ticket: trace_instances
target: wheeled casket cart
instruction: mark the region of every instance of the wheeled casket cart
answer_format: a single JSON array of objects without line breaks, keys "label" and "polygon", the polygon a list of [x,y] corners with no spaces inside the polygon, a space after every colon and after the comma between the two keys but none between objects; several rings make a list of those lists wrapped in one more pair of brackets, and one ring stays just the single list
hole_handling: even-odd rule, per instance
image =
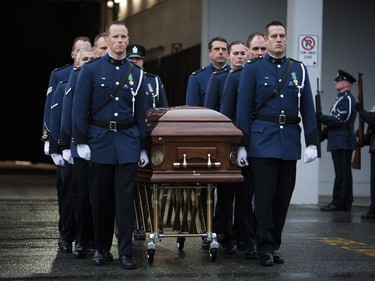
[{"label": "wheeled casket cart", "polygon": [[[138,190],[144,188],[152,191],[150,198],[144,200],[152,203],[149,212],[151,223],[151,232],[148,243],[147,250],[148,262],[153,263],[157,242],[163,237],[177,237],[177,246],[179,250],[183,249],[185,237],[200,236],[210,241],[209,256],[211,261],[215,261],[219,245],[216,238],[216,234],[212,230],[213,204],[212,189],[214,184],[244,181],[240,170],[236,165],[237,151],[243,133],[234,126],[230,119],[216,111],[201,107],[182,106],[176,107],[153,109],[148,112],[147,120],[148,124],[148,153],[150,157],[150,166],[138,169],[137,180]],[[167,217],[175,216],[174,222],[177,233],[166,234],[162,230],[161,221],[168,203],[169,205]],[[199,194],[202,188],[207,188],[207,214],[206,226],[201,219],[202,214]],[[138,217],[145,213],[144,207],[139,213]],[[202,233],[196,233],[198,228],[197,221]],[[137,200],[143,205],[141,195]]]}]

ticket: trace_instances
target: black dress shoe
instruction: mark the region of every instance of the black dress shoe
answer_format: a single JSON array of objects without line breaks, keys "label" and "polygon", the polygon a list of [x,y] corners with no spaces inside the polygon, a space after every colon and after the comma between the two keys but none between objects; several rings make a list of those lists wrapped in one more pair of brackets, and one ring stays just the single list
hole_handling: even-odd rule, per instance
[{"label": "black dress shoe", "polygon": [[371,212],[367,212],[366,214],[362,214],[361,216],[361,220],[372,221],[374,221],[375,223],[375,214]]},{"label": "black dress shoe", "polygon": [[104,259],[107,261],[113,261],[114,259],[114,258],[111,252],[109,251],[105,251],[103,257],[104,255]]},{"label": "black dress shoe", "polygon": [[73,255],[73,257],[78,258],[85,258],[87,255],[87,248],[82,245],[78,243],[75,246],[75,247],[72,253]]},{"label": "black dress shoe", "polygon": [[273,255],[271,253],[267,253],[262,255],[259,257],[259,262],[261,266],[273,266],[274,264]]},{"label": "black dress shoe", "polygon": [[105,259],[103,254],[97,250],[95,250],[95,251],[91,259],[92,259],[93,264],[99,266],[104,264],[106,260]]},{"label": "black dress shoe", "polygon": [[71,253],[72,251],[72,243],[67,242],[63,240],[59,240],[58,244],[60,252],[65,253]]},{"label": "black dress shoe", "polygon": [[132,256],[121,256],[120,259],[121,264],[123,268],[128,269],[135,269],[136,267],[136,263]]},{"label": "black dress shoe", "polygon": [[[346,211],[347,209],[348,208],[341,208],[333,204],[330,204],[326,206],[321,206],[320,210],[323,211]],[[349,210],[350,212],[350,209],[348,209]]]},{"label": "black dress shoe", "polygon": [[284,259],[281,255],[277,250],[274,250],[273,254],[272,252],[273,258],[273,262],[276,263],[284,263]]},{"label": "black dress shoe", "polygon": [[137,240],[146,240],[146,234],[144,230],[142,229],[135,229],[134,232],[134,239]]},{"label": "black dress shoe", "polygon": [[245,259],[257,259],[259,256],[258,255],[256,246],[254,245],[255,246],[251,247],[250,248],[245,250]]}]

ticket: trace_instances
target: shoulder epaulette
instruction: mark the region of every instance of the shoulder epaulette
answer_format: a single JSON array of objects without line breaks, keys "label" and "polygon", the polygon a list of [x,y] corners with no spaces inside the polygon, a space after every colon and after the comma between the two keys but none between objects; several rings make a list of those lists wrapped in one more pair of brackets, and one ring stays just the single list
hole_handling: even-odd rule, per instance
[{"label": "shoulder epaulette", "polygon": [[264,57],[260,56],[252,59],[247,60],[248,65],[249,64],[257,61],[263,58]]},{"label": "shoulder epaulette", "polygon": [[192,75],[194,75],[201,72],[206,68],[204,66],[199,69],[193,72],[192,71]]},{"label": "shoulder epaulette", "polygon": [[217,70],[213,72],[213,75],[218,75],[228,72],[228,69],[226,68],[224,69]]},{"label": "shoulder epaulette", "polygon": [[243,66],[240,67],[234,70],[232,69],[229,71],[232,73],[239,71],[243,69]]},{"label": "shoulder epaulette", "polygon": [[295,60],[297,59],[289,58],[291,60],[298,63],[301,63],[301,61]]},{"label": "shoulder epaulette", "polygon": [[152,73],[146,72],[145,73],[146,76],[159,77],[157,75]]},{"label": "shoulder epaulette", "polygon": [[58,71],[63,69],[70,66],[68,65],[70,64],[67,64],[65,65],[54,69],[54,71]]},{"label": "shoulder epaulette", "polygon": [[100,56],[98,57],[97,57],[88,61],[87,63],[86,61],[86,64],[91,63],[101,58]]}]

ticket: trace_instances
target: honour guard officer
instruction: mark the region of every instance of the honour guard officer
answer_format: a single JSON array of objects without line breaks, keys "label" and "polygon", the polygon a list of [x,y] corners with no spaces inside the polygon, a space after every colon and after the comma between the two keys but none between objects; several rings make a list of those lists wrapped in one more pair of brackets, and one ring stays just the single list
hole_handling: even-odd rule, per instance
[{"label": "honour guard officer", "polygon": [[304,154],[304,164],[317,159],[317,141],[315,112],[310,83],[306,67],[303,63],[295,61],[286,57],[286,29],[280,21],[273,21],[266,26],[266,44],[268,53],[265,57],[246,64],[241,72],[238,94],[237,111],[237,124],[243,133],[242,145],[238,150],[237,164],[241,167],[248,166],[252,174],[254,186],[254,199],[256,218],[257,249],[261,266],[271,266],[275,263],[283,263],[284,259],[279,252],[284,224],[295,184],[296,174],[296,161],[301,158],[300,128],[298,115],[301,114],[304,128],[306,147]]},{"label": "honour guard officer", "polygon": [[339,69],[337,75],[334,79],[334,83],[335,89],[338,93],[336,99],[336,101],[332,107],[329,115],[317,114],[317,119],[323,123],[328,131],[328,136],[327,151],[331,152],[335,173],[335,178],[333,190],[333,197],[331,203],[326,206],[321,206],[321,211],[350,211],[353,200],[353,184],[351,166],[352,153],[356,146],[356,139],[354,127],[354,123],[356,119],[356,101],[351,92],[352,84],[357,81],[351,74]]},{"label": "honour guard officer", "polygon": [[[236,110],[238,90],[239,81],[242,67],[236,69],[232,69],[229,73],[224,86],[223,94],[221,102],[222,106],[221,107],[220,112],[232,119],[233,122],[236,123]],[[266,54],[266,45],[263,33],[255,32],[249,35],[247,42],[248,54],[249,62],[259,57],[264,57]]]},{"label": "honour guard officer", "polygon": [[368,221],[375,222],[375,106],[373,106],[371,110],[367,111],[363,109],[363,104],[357,101],[356,108],[359,113],[362,120],[368,124],[367,130],[364,139],[364,143],[359,145],[369,145],[370,159],[370,195],[371,203],[367,212],[361,215],[361,221]]},{"label": "honour guard officer", "polygon": [[62,174],[63,178],[62,182],[61,201],[61,212],[62,227],[60,243],[60,250],[63,252],[72,252],[72,243],[74,242],[76,234],[75,230],[75,216],[73,200],[73,168],[71,163],[64,161],[59,143],[59,138],[61,119],[62,102],[66,87],[67,81],[61,81],[54,92],[50,112],[50,129],[49,140],[50,144],[49,151],[55,165],[62,167]]},{"label": "honour guard officer", "polygon": [[[92,215],[89,195],[88,184],[89,162],[79,157],[77,153],[76,146],[72,144],[71,140],[72,134],[71,118],[73,97],[77,78],[80,70],[83,64],[95,58],[96,56],[92,48],[82,48],[77,54],[76,60],[77,62],[71,73],[70,77],[66,85],[65,94],[63,97],[62,104],[60,135],[59,144],[61,148],[63,157],[66,162],[73,165],[73,186],[72,190],[75,218],[75,228],[76,232],[75,241],[76,241],[73,256],[79,258],[83,258],[89,253],[88,250],[92,247],[93,239]],[[110,259],[112,255],[108,252],[106,259]]]},{"label": "honour guard officer", "polygon": [[[236,244],[233,229],[233,212],[234,190],[237,185],[228,183],[226,184],[217,184],[217,200],[215,214],[215,229],[219,234],[219,241],[223,248],[225,254],[235,254],[234,244]],[[220,103],[223,91],[225,81],[230,70],[226,68],[215,72],[211,76],[209,80],[206,92],[204,106],[213,110],[220,111]],[[242,66],[246,57],[246,47],[241,41],[235,41],[229,45],[229,58],[231,62],[231,68],[235,68],[238,66]],[[234,56],[234,52],[237,54]]]},{"label": "honour guard officer", "polygon": [[[49,143],[50,121],[50,113],[53,94],[59,82],[68,80],[72,69],[73,69],[73,64],[62,67],[56,69],[51,73],[49,81],[45,103],[43,118],[43,126],[42,139],[44,142],[44,153],[49,156]],[[57,181],[56,183],[57,193],[59,216],[58,228],[60,233],[63,227],[61,219],[62,208],[61,203],[62,205],[62,182],[63,178],[62,173],[62,166],[57,166]],[[76,53],[82,48],[91,47],[90,39],[87,37],[76,37],[73,42],[71,53],[71,57],[75,63]],[[58,244],[59,248],[64,252],[67,250],[65,246],[64,247],[60,247],[63,244],[59,238]]]},{"label": "honour guard officer", "polygon": [[200,69],[194,72],[189,76],[186,95],[186,105],[197,106],[204,106],[204,104],[207,86],[212,73],[225,68],[229,69],[229,67],[226,63],[228,56],[228,43],[224,38],[220,37],[214,37],[208,44],[208,55],[211,62],[207,66]]},{"label": "honour guard officer", "polygon": [[[167,98],[165,91],[164,86],[159,76],[146,72],[145,73],[145,78],[146,82],[147,90],[146,94],[148,98],[147,109],[151,108],[162,107],[168,107],[168,103]],[[144,59],[146,53],[146,49],[142,45],[134,44],[129,44],[126,51],[126,56],[129,60],[143,69]]]},{"label": "honour guard officer", "polygon": [[[206,91],[209,80],[213,72],[218,71],[224,69],[229,69],[229,67],[226,63],[228,56],[228,44],[225,38],[219,37],[214,37],[209,41],[208,46],[208,55],[211,62],[207,66],[200,69],[194,72],[189,76],[186,94],[186,105],[195,106],[204,106]],[[204,217],[206,217],[207,211],[206,206],[207,190],[202,188],[201,195],[201,204]],[[209,249],[210,241],[204,238],[202,245],[202,249]]]},{"label": "honour guard officer", "polygon": [[89,180],[90,198],[92,206],[94,234],[94,245],[95,251],[92,257],[93,265],[101,265],[105,263],[105,253],[111,249],[114,230],[115,217],[118,230],[118,254],[122,267],[129,269],[136,268],[136,263],[132,255],[132,241],[134,210],[134,197],[136,176],[138,166],[143,167],[148,164],[148,157],[146,151],[146,87],[143,77],[143,70],[136,66],[126,59],[126,48],[129,42],[128,30],[123,21],[116,21],[109,24],[106,30],[108,38],[108,53],[104,56],[85,64],[80,71],[75,89],[76,93],[73,98],[72,120],[73,138],[79,156],[90,162]]},{"label": "honour guard officer", "polygon": [[[245,251],[245,258],[250,259],[254,259],[258,257],[256,247],[256,233],[255,235],[256,222],[253,205],[254,186],[252,182],[252,177],[247,166],[241,168],[245,181],[241,184],[242,186],[236,194],[235,217],[237,220],[235,219],[233,227],[235,232],[239,232],[239,241],[237,241],[237,249],[241,249]],[[221,103],[220,112],[232,119],[232,123],[236,124],[236,111],[238,91],[238,87],[243,66],[238,65],[238,67],[231,69],[225,82]],[[266,45],[264,35],[258,32],[255,32],[250,34],[247,40],[247,45],[248,51],[247,55],[250,61],[253,61],[266,55]],[[230,55],[231,57],[232,50],[230,50]]]}]

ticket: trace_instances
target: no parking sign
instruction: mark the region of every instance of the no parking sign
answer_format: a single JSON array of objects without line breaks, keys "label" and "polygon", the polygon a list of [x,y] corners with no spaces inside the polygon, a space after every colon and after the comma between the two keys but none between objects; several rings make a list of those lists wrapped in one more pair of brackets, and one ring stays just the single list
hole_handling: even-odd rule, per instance
[{"label": "no parking sign", "polygon": [[301,61],[307,66],[317,66],[318,64],[318,36],[316,35],[299,35],[299,42],[298,47],[299,61]]}]

